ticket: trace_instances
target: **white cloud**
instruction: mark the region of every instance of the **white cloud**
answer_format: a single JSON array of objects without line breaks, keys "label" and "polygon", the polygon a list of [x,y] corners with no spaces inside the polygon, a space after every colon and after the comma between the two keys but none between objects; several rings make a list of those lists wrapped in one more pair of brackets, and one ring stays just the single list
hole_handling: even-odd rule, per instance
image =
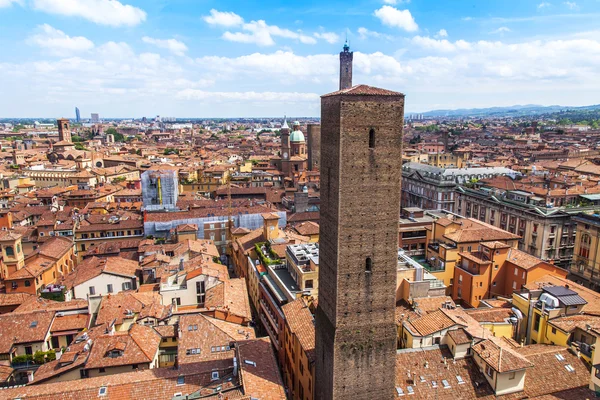
[{"label": "white cloud", "polygon": [[571,10],[578,10],[579,8],[578,4],[575,2],[567,1],[563,3],[566,6]]},{"label": "white cloud", "polygon": [[51,14],[55,14],[76,17],[80,17],[101,25],[116,26],[135,26],[146,20],[146,13],[141,9],[130,5],[126,5],[116,0],[33,0],[33,5],[34,9],[46,12]]},{"label": "white cloud", "polygon": [[444,29],[440,29],[442,30],[439,30],[436,36],[439,37],[448,37],[448,34],[446,30]]},{"label": "white cloud", "polygon": [[503,26],[504,27],[499,27],[499,28],[495,30],[490,32],[490,34],[501,34],[509,32],[511,32],[511,29],[507,27]]},{"label": "white cloud", "polygon": [[210,9],[210,16],[204,16],[203,19],[206,22],[211,25],[217,26],[228,27],[233,27],[242,25],[244,21],[242,17],[232,12],[221,12],[215,9]]},{"label": "white cloud", "polygon": [[232,28],[238,27],[242,31],[235,31],[229,30],[223,33],[222,38],[228,41],[243,43],[255,44],[259,46],[272,46],[276,44],[274,37],[292,39],[304,44],[316,44],[318,39],[324,40],[331,44],[339,42],[339,36],[332,32],[325,32],[323,28],[312,35],[306,34],[299,30],[295,31],[274,25],[269,25],[263,20],[247,22],[240,16],[232,12],[221,12],[212,8],[210,16],[203,16],[204,21],[211,25]]},{"label": "white cloud", "polygon": [[24,5],[24,1],[22,0],[0,0],[0,8],[4,8],[12,6],[14,4]]},{"label": "white cloud", "polygon": [[31,36],[27,40],[28,44],[37,46],[52,54],[60,55],[64,55],[72,53],[83,52],[94,48],[94,43],[88,39],[82,36],[72,37],[67,35],[62,31],[58,30],[47,24],[44,24],[37,27],[37,33]]},{"label": "white cloud", "polygon": [[317,40],[313,37],[306,35],[301,32],[295,32],[288,29],[284,29],[274,25],[268,25],[263,19],[242,24],[242,29],[250,33],[238,32],[232,32],[228,31],[223,34],[223,39],[234,42],[251,43],[261,46],[271,46],[275,44],[273,37],[278,37],[296,40],[304,44],[316,44]]},{"label": "white cloud", "polygon": [[158,39],[145,36],[142,39],[143,42],[154,45],[160,48],[166,49],[176,55],[180,56],[184,56],[188,49],[186,45],[182,42],[175,39]]},{"label": "white cloud", "polygon": [[399,10],[393,7],[385,5],[379,9],[374,12],[374,15],[385,25],[398,28],[405,30],[409,32],[413,32],[418,30],[418,26],[414,19],[409,10]]},{"label": "white cloud", "polygon": [[367,28],[361,27],[357,29],[357,33],[359,34],[360,39],[364,40],[370,38],[374,38],[378,39],[382,38],[388,40],[393,40],[393,36],[385,34],[379,32],[368,30]]},{"label": "white cloud", "polygon": [[222,38],[229,41],[243,43],[248,43],[255,44],[261,46],[271,46],[276,43],[268,32],[255,33],[251,34],[240,32],[230,32],[228,31],[223,34]]},{"label": "white cloud", "polygon": [[462,50],[467,50],[471,49],[471,44],[463,40],[458,40],[453,43],[445,39],[435,39],[428,37],[416,36],[411,39],[411,43],[423,49],[429,49],[441,52],[452,52]]},{"label": "white cloud", "polygon": [[[28,61],[0,62],[0,87],[14,95],[0,99],[3,116],[54,116],[71,114],[73,105],[85,106],[84,113],[99,112],[106,116],[125,117],[149,115],[198,116],[267,116],[293,112],[297,115],[319,115],[319,101],[316,95],[336,90],[338,84],[339,62],[337,54],[300,55],[290,51],[257,52],[237,57],[208,56],[192,59],[166,57],[153,53],[137,53],[124,42],[108,42],[74,57],[50,58],[33,62]],[[369,84],[407,93],[407,111],[423,111],[435,104],[440,108],[504,105],[524,103],[578,105],[595,103],[600,86],[600,38],[596,35],[590,34],[584,37],[570,37],[559,40],[533,40],[509,43],[498,40],[466,41],[417,36],[402,42],[403,52],[388,54],[382,52],[368,53],[354,52],[354,82]]]},{"label": "white cloud", "polygon": [[327,42],[331,44],[334,44],[339,42],[339,37],[340,36],[335,33],[331,32],[316,32],[318,33],[314,33],[314,36],[319,39],[325,40]]},{"label": "white cloud", "polygon": [[551,5],[551,4],[547,2],[543,2],[538,4],[537,9],[539,10],[550,7]]}]

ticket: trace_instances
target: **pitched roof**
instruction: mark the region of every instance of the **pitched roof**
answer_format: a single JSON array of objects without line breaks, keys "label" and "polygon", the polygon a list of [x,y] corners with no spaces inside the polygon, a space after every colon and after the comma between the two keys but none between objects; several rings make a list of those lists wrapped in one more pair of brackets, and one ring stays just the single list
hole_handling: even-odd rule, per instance
[{"label": "pitched roof", "polygon": [[[515,351],[527,359],[533,366],[527,373],[525,379],[524,394],[523,398],[534,398],[550,394],[555,394],[584,387],[586,390],[590,379],[590,374],[584,360],[580,359],[565,348],[558,346],[536,344],[515,349]],[[580,397],[576,395],[557,396],[557,398],[571,399],[580,398],[593,398],[593,393],[591,390],[581,391],[587,395]],[[575,370],[572,372],[568,372],[565,365],[569,365]],[[562,356],[563,360],[557,359],[557,355]]]},{"label": "pitched roof", "polygon": [[445,329],[447,329],[457,324],[454,320],[450,318],[441,310],[438,310],[424,315],[419,318],[413,319],[410,321],[406,321],[405,324],[409,325],[409,328],[420,336],[427,336]]},{"label": "pitched roof", "polygon": [[325,97],[340,95],[347,95],[370,96],[404,96],[404,94],[402,93],[361,84],[344,89],[340,90],[327,94],[320,96]]},{"label": "pitched roof", "polygon": [[[86,369],[112,367],[119,366],[137,364],[150,363],[158,350],[161,336],[151,327],[136,324],[132,324],[130,330],[125,332],[117,332],[96,337],[93,343],[91,351],[85,367]],[[118,357],[110,356],[110,352],[115,350],[122,353]]]},{"label": "pitched roof", "polygon": [[0,332],[3,332],[0,336],[0,354],[4,354],[9,352],[13,344],[40,342],[44,342],[49,331],[54,316],[54,312],[44,311],[35,311],[24,313],[12,313],[0,315]]},{"label": "pitched roof", "polygon": [[86,259],[81,263],[71,272],[61,279],[61,283],[69,289],[82,284],[104,273],[121,276],[135,278],[140,264],[136,261],[130,260],[119,257],[113,257],[99,258],[94,256]]},{"label": "pitched roof", "polygon": [[249,320],[252,319],[247,288],[245,281],[245,278],[236,278],[218,284],[207,290],[205,302],[205,308],[214,308],[228,311],[235,315],[245,318]]},{"label": "pitched roof", "polygon": [[472,351],[480,356],[491,368],[500,373],[519,370],[532,367],[534,365],[523,357],[506,348],[504,348],[493,342],[492,340],[486,339],[472,346]]},{"label": "pitched roof", "polygon": [[179,323],[179,327],[180,335],[178,345],[178,363],[181,364],[231,359],[235,357],[235,351],[230,346],[235,339],[221,329],[205,316],[201,314],[188,314],[180,316]]},{"label": "pitched roof", "polygon": [[462,328],[458,328],[460,329],[451,330],[448,332],[448,336],[454,341],[454,343],[458,345],[467,344],[471,343],[472,339],[472,337]]},{"label": "pitched roof", "polygon": [[315,326],[314,317],[308,306],[303,298],[299,298],[289,303],[285,304],[282,308],[286,321],[289,326],[290,330],[298,339],[302,348],[306,353],[307,357],[311,362],[314,361],[315,351]]},{"label": "pitched roof", "polygon": [[263,400],[284,400],[286,397],[281,376],[270,340],[268,337],[264,338],[240,342],[237,344],[240,360],[240,372],[245,394],[249,395],[253,398],[257,398]]},{"label": "pitched roof", "polygon": [[84,329],[88,327],[90,316],[89,314],[82,314],[60,315],[57,314],[52,324],[51,331],[53,333],[68,331],[72,331],[76,330],[79,331]]},{"label": "pitched roof", "polygon": [[526,270],[533,268],[541,264],[548,264],[548,263],[534,256],[517,249],[511,248],[507,257],[506,261],[510,262],[513,264]]}]

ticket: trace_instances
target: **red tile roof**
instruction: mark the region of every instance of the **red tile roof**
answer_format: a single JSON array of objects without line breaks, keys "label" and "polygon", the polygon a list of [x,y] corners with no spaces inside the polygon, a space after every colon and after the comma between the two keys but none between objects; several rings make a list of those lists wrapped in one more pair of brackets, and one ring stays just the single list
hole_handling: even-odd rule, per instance
[{"label": "red tile roof", "polygon": [[340,95],[348,95],[371,96],[405,96],[402,93],[374,87],[362,84],[359,84],[346,89],[339,90],[322,96],[320,97],[326,97]]}]

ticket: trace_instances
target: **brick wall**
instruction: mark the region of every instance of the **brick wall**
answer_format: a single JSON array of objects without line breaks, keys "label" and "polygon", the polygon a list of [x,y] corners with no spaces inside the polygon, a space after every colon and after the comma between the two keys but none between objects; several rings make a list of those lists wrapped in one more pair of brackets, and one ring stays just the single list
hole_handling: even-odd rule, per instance
[{"label": "brick wall", "polygon": [[[316,399],[392,399],[394,395],[394,375],[396,342],[395,301],[397,259],[397,241],[400,200],[401,159],[404,95],[342,95],[322,97],[321,186],[319,305],[317,312]],[[372,128],[375,134],[375,147],[369,149],[369,133]],[[367,258],[371,260],[371,272],[367,272]]]}]

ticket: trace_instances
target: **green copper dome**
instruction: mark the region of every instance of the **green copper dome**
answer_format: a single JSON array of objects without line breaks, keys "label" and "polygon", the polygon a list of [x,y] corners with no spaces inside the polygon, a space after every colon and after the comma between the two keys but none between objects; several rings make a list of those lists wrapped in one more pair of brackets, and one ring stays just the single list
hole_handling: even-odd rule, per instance
[{"label": "green copper dome", "polygon": [[305,142],[305,138],[303,132],[299,130],[296,130],[292,132],[290,136],[290,142]]}]

